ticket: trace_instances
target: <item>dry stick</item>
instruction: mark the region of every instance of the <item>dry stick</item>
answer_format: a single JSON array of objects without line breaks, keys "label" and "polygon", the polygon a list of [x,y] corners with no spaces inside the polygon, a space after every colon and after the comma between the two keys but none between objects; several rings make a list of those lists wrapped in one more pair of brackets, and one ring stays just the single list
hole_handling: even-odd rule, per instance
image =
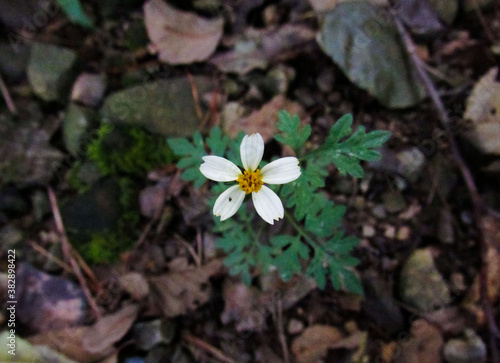
[{"label": "dry stick", "polygon": [[194,336],[188,333],[184,333],[182,337],[185,341],[198,347],[199,348],[208,352],[222,362],[229,363],[236,363],[234,360],[227,356],[221,351],[215,347],[206,342],[201,339]]},{"label": "dry stick", "polygon": [[64,262],[60,260],[60,259],[56,257],[34,241],[30,241],[30,244],[32,248],[46,257],[50,260],[51,260],[66,271],[66,272],[71,273],[72,271],[71,267]]},{"label": "dry stick", "polygon": [[71,255],[70,250],[70,245],[65,231],[60,212],[58,207],[56,198],[52,188],[48,187],[48,193],[51,206],[57,230],[60,236],[64,255],[69,261],[74,273],[76,276],[82,288],[92,310],[96,318],[99,319],[101,315],[96,303],[91,295],[84,278],[82,274],[78,265],[75,260]]},{"label": "dry stick", "polygon": [[7,106],[9,110],[12,114],[17,114],[17,109],[14,103],[13,102],[9,92],[0,74],[0,88],[3,96],[5,100]]},{"label": "dry stick", "polygon": [[492,358],[492,363],[498,363],[499,359],[498,350],[496,344],[496,340],[500,335],[498,328],[495,321],[495,316],[488,293],[487,284],[487,275],[488,271],[487,252],[488,250],[483,223],[483,216],[487,209],[478,191],[471,173],[460,153],[455,139],[450,126],[449,119],[442,102],[432,81],[426,72],[423,62],[417,55],[412,39],[394,12],[392,12],[393,18],[399,32],[408,52],[415,69],[435,107],[437,111],[439,119],[449,138],[449,143],[452,154],[459,168],[466,185],[472,201],[475,219],[478,230],[481,255],[480,284],[480,295],[483,305],[485,316],[487,320],[490,336],[490,346]]},{"label": "dry stick", "polygon": [[277,321],[279,337],[279,338],[282,349],[284,361],[286,363],[290,363],[290,358],[288,348],[284,331],[283,326],[282,318],[283,312],[282,299],[280,298],[278,299],[277,308],[277,316],[278,314]]}]

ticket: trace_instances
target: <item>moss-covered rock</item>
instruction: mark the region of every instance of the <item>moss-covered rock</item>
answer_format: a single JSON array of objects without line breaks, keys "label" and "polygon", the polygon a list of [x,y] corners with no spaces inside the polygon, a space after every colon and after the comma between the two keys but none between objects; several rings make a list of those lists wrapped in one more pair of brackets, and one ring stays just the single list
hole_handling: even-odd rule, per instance
[{"label": "moss-covered rock", "polygon": [[112,94],[105,99],[101,112],[103,116],[115,124],[124,123],[136,126],[142,126],[154,133],[171,136],[191,136],[194,130],[198,129],[201,120],[196,111],[197,105],[193,97],[193,87],[200,97],[212,87],[212,83],[208,77],[193,77],[193,85],[186,77],[173,79],[155,81],[132,87]]}]

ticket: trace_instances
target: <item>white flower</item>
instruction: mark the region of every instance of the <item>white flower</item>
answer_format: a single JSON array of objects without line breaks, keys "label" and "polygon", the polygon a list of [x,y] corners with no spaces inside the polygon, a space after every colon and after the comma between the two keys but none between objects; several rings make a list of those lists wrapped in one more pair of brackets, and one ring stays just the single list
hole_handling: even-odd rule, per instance
[{"label": "white flower", "polygon": [[240,156],[244,168],[243,172],[232,162],[224,158],[212,155],[203,157],[204,162],[200,167],[201,173],[209,179],[220,182],[236,181],[238,184],[229,188],[220,195],[216,201],[213,210],[214,215],[221,217],[221,221],[228,219],[235,214],[241,205],[246,195],[251,193],[253,202],[257,212],[267,223],[274,224],[274,220],[278,220],[284,217],[284,209],[281,201],[277,194],[263,184],[284,184],[296,180],[301,174],[299,160],[295,157],[287,157],[278,159],[264,166],[262,170],[258,169],[264,150],[264,142],[262,136],[258,133],[244,137],[240,146]]}]

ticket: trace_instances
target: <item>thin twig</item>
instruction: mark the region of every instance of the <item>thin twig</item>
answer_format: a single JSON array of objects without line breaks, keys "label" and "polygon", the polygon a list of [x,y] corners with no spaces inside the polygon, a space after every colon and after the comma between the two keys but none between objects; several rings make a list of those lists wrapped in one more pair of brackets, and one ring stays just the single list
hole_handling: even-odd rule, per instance
[{"label": "thin twig", "polygon": [[229,363],[236,363],[234,360],[227,356],[221,351],[215,347],[206,342],[201,339],[194,336],[188,333],[184,333],[182,337],[187,342],[194,345],[199,348],[208,352],[222,362]]},{"label": "thin twig", "polygon": [[9,110],[12,114],[17,114],[17,109],[11,97],[7,87],[1,75],[0,76],[0,88],[3,96],[5,100],[7,106]]},{"label": "thin twig", "polygon": [[200,257],[196,252],[192,246],[184,239],[179,235],[177,234],[175,234],[175,236],[186,248],[192,257],[195,262],[196,266],[199,267],[201,266],[201,261]]},{"label": "thin twig", "polygon": [[35,249],[35,250],[54,262],[55,263],[66,271],[66,272],[71,273],[72,271],[71,267],[63,261],[56,257],[34,241],[30,241],[30,243],[31,247]]},{"label": "thin twig", "polygon": [[483,217],[487,210],[483,200],[479,193],[470,170],[461,155],[450,125],[448,115],[433,83],[426,71],[423,62],[416,53],[413,41],[408,33],[393,11],[393,18],[402,39],[405,45],[415,69],[435,107],[436,107],[438,117],[448,137],[450,148],[453,156],[461,173],[471,198],[473,206],[475,220],[478,231],[481,256],[480,283],[480,295],[490,335],[491,363],[499,363],[499,356],[496,341],[500,335],[495,319],[495,316],[489,296],[487,283],[488,267],[487,255],[488,247],[485,235],[483,221]]},{"label": "thin twig", "polygon": [[283,354],[283,358],[285,363],[290,363],[290,356],[283,327],[282,317],[283,313],[282,300],[283,299],[279,298],[277,304],[277,325],[279,337],[279,339],[281,346]]},{"label": "thin twig", "polygon": [[193,77],[189,71],[187,71],[186,74],[191,87],[193,99],[195,106],[195,108],[197,115],[201,122],[203,119],[203,115],[200,104],[198,89]]},{"label": "thin twig", "polygon": [[56,198],[55,194],[52,189],[53,188],[48,187],[48,194],[56,227],[61,239],[63,254],[67,260],[69,260],[71,266],[74,274],[75,274],[82,288],[90,306],[96,318],[100,319],[101,315],[96,303],[93,298],[89,290],[85,280],[80,270],[80,268],[71,254],[70,250],[70,246],[64,227],[61,215],[58,207]]}]

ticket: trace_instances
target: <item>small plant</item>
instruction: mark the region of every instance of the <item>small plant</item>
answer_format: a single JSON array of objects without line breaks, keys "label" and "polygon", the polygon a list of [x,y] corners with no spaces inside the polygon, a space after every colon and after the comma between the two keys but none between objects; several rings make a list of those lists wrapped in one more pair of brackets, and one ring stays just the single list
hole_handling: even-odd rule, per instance
[{"label": "small plant", "polygon": [[[298,116],[291,117],[286,111],[279,111],[278,132],[274,138],[279,142],[292,148],[297,156],[278,159],[266,164],[262,160],[264,142],[259,134],[245,136],[241,134],[234,140],[222,135],[220,127],[213,127],[205,143],[199,132],[195,132],[192,143],[184,138],[173,138],[168,140],[170,147],[180,157],[177,166],[185,170],[182,174],[183,179],[194,182],[195,188],[203,185],[207,178],[217,181],[238,183],[229,187],[215,183],[211,189],[215,196],[212,201],[215,226],[214,231],[221,234],[216,245],[227,253],[224,263],[229,269],[231,275],[239,275],[246,284],[251,284],[251,268],[259,268],[263,271],[277,269],[282,279],[287,282],[294,274],[304,274],[313,278],[319,288],[325,289],[328,275],[334,289],[342,289],[359,294],[363,294],[362,286],[354,268],[360,261],[350,254],[360,241],[355,237],[345,235],[341,227],[341,222],[346,210],[345,206],[333,204],[321,190],[325,185],[325,179],[328,175],[327,166],[332,162],[343,175],[349,174],[357,178],[364,176],[360,161],[372,161],[380,158],[380,153],[376,150],[390,138],[390,131],[374,131],[367,133],[362,125],[353,133],[352,127],[352,114],[345,115],[333,125],[323,144],[313,150],[305,145],[312,131],[309,125],[301,127]],[[256,212],[268,223],[254,221],[255,215],[247,208],[241,208],[245,197],[251,193]],[[284,228],[285,224],[293,227],[293,233],[287,232],[291,228]],[[284,223],[273,224],[283,217]],[[243,172],[238,166],[241,158]],[[211,155],[207,156],[205,144]]]}]

